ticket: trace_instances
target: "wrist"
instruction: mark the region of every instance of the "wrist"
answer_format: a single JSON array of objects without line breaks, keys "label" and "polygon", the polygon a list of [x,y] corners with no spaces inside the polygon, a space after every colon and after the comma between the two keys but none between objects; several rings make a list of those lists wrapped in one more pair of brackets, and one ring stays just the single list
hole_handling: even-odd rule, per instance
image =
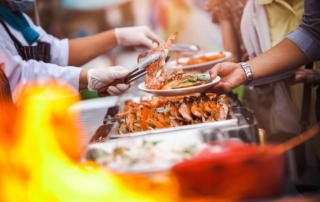
[{"label": "wrist", "polygon": [[248,64],[244,62],[239,62],[241,63],[237,63],[240,65],[244,72],[245,78],[244,76],[244,81],[243,85],[247,85],[250,84],[253,79],[253,74],[251,68]]},{"label": "wrist", "polygon": [[88,69],[81,69],[80,73],[79,82],[79,88],[80,90],[87,89],[88,85],[88,76],[87,78],[88,73]]},{"label": "wrist", "polygon": [[121,28],[115,28],[113,31],[117,44],[117,45],[121,45]]}]

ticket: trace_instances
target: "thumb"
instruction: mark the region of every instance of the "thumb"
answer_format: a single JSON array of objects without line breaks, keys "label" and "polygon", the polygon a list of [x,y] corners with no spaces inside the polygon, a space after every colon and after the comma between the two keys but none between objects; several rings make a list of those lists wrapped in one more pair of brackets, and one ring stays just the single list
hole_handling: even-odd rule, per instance
[{"label": "thumb", "polygon": [[151,39],[146,36],[142,36],[140,41],[142,45],[143,45],[149,49],[153,49],[157,47],[157,44],[152,41],[152,39]]},{"label": "thumb", "polygon": [[109,67],[111,68],[108,77],[109,75],[109,78],[113,80],[120,79],[121,79],[125,77],[129,74],[129,70],[121,66],[116,66],[114,67]]},{"label": "thumb", "polygon": [[213,67],[209,72],[211,78],[213,79],[217,77],[218,75],[218,73],[215,67]]}]

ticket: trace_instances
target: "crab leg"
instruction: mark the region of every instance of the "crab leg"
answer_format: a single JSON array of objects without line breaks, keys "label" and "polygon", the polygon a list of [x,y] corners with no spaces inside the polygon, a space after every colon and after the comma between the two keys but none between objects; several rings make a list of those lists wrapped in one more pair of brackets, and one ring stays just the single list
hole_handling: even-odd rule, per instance
[{"label": "crab leg", "polygon": [[185,96],[184,100],[181,105],[179,109],[179,112],[183,118],[184,118],[186,122],[190,122],[188,123],[192,122],[193,118],[192,119],[191,107],[189,103],[189,99],[188,101],[186,97]]}]

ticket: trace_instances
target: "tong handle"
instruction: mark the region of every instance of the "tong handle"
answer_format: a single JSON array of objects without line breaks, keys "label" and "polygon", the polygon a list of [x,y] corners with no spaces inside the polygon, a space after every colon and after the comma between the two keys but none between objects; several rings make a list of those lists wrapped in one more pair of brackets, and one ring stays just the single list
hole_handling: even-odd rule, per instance
[{"label": "tong handle", "polygon": [[140,70],[145,68],[153,62],[157,60],[161,56],[161,52],[154,52],[156,53],[148,54],[143,58],[142,58],[138,64],[136,64],[133,68],[128,71],[130,71],[129,75],[130,75],[135,72],[135,71]]},{"label": "tong handle", "polygon": [[98,93],[99,97],[105,97],[110,95],[107,90],[109,90],[107,89],[111,86],[117,86],[115,85],[124,83],[124,79],[118,79],[113,82],[99,89],[98,88]]},{"label": "tong handle", "polygon": [[186,54],[195,54],[199,52],[200,51],[200,47],[198,45],[192,44],[179,43],[177,44],[172,44],[170,48],[171,51],[180,52]]},{"label": "tong handle", "polygon": [[[115,86],[118,84],[127,84],[138,79],[143,76],[147,74],[146,69],[143,69],[145,68],[139,70],[139,69],[140,68],[136,69],[130,74],[126,77],[122,79],[118,79],[111,83],[99,89],[98,88],[98,93],[99,97],[104,97],[110,95],[107,91],[110,86]],[[165,58],[165,62],[169,62],[168,61],[170,58],[170,56],[168,56]],[[153,55],[153,59],[154,61],[158,58],[156,57],[160,57],[160,55],[154,57]]]}]

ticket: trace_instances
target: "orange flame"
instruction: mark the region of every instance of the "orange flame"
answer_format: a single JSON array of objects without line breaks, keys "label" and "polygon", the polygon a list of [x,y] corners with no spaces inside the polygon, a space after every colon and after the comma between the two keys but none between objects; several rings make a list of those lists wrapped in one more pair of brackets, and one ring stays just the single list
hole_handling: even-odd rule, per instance
[{"label": "orange flame", "polygon": [[[1,120],[0,127],[0,201],[30,201],[34,202],[53,201],[131,201],[176,201],[177,186],[168,178],[160,182],[151,180],[147,177],[143,176],[117,175],[108,171],[92,162],[79,163],[85,147],[79,147],[78,136],[82,131],[78,123],[79,113],[69,113],[69,107],[79,101],[78,93],[66,84],[57,81],[49,80],[39,87],[35,84],[19,97],[20,106],[14,106],[8,102],[0,107]],[[3,111],[10,111],[9,115]]]}]

